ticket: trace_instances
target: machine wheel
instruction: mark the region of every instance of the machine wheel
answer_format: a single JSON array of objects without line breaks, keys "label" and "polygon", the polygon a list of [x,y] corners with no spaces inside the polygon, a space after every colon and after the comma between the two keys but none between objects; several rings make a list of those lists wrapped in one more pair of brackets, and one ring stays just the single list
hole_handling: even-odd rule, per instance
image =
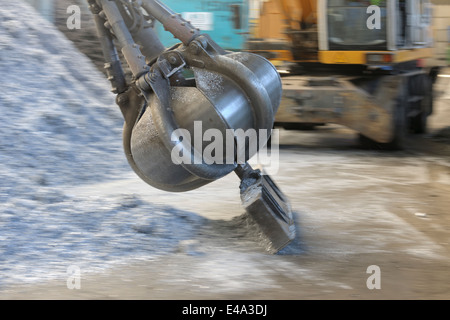
[{"label": "machine wheel", "polygon": [[423,97],[420,103],[420,113],[411,119],[411,123],[410,127],[412,132],[417,134],[421,134],[426,133],[427,127],[427,120],[428,116],[432,113],[432,99],[433,101],[432,92],[432,80],[428,75],[424,75],[420,77],[420,88],[421,92],[420,93]]},{"label": "machine wheel", "polygon": [[407,103],[405,91],[401,91],[397,99],[394,112],[394,132],[393,139],[389,142],[385,144],[384,148],[387,150],[399,150],[404,148],[408,130],[407,125],[408,121],[407,116]]},{"label": "machine wheel", "polygon": [[421,134],[426,133],[427,127],[427,119],[428,115],[424,112],[422,110],[422,112],[411,119],[411,129],[413,133],[417,134]]},{"label": "machine wheel", "polygon": [[283,129],[287,130],[291,130],[308,131],[314,130],[317,125],[322,125],[324,124],[310,123],[283,123],[282,125]]}]

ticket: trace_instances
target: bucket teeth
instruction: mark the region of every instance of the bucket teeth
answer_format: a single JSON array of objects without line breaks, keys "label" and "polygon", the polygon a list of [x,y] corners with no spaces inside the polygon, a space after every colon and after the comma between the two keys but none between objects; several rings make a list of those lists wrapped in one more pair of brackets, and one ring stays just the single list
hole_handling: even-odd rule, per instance
[{"label": "bucket teeth", "polygon": [[287,199],[278,187],[270,177],[259,170],[254,170],[247,164],[238,168],[236,172],[241,179],[240,190],[242,204],[249,216],[258,226],[262,234],[267,240],[268,244],[265,249],[271,253],[276,253],[285,247],[295,239],[295,226],[293,216],[290,205]]}]

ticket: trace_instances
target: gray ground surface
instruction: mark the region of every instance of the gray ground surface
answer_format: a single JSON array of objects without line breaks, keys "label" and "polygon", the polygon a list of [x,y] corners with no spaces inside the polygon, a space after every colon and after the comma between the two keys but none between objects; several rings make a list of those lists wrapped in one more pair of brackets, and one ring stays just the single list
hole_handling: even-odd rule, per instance
[{"label": "gray ground surface", "polygon": [[[237,177],[230,175],[196,191],[179,194],[167,193],[151,188],[137,178],[125,162],[120,141],[121,120],[105,79],[85,57],[78,55],[69,42],[23,7],[24,20],[18,25],[7,1],[1,1],[0,59],[1,85],[9,94],[1,96],[0,185],[0,299],[450,299],[450,259],[449,242],[450,220],[450,78],[439,77],[436,87],[436,112],[430,120],[430,133],[410,139],[408,149],[397,152],[370,151],[358,149],[355,133],[343,127],[330,125],[311,132],[281,131],[280,170],[272,176],[289,198],[296,217],[298,238],[278,255],[267,255],[240,217],[243,211],[240,205]],[[381,272],[381,289],[369,290],[366,284],[368,278],[367,267],[377,265]],[[71,290],[67,285],[71,265],[81,270],[80,288]],[[24,43],[28,45],[26,50],[19,46]]]}]

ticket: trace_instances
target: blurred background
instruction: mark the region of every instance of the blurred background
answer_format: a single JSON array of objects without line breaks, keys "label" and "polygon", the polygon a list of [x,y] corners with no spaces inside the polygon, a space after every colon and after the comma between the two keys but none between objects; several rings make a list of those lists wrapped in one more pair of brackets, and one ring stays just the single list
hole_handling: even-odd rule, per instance
[{"label": "blurred background", "polygon": [[[295,6],[296,1],[280,1],[260,0],[238,1],[216,1],[208,3],[203,1],[194,1],[189,4],[174,0],[163,2],[178,12],[194,12],[201,13],[195,18],[184,15],[199,26],[201,30],[212,35],[220,45],[227,49],[241,50],[245,48],[246,42],[249,38],[263,38],[273,40],[288,40],[286,33],[286,22],[289,18],[284,11],[283,5],[290,5],[298,11],[291,14],[297,16],[295,20],[299,20],[299,10]],[[90,16],[90,12],[86,1],[78,0],[71,1],[61,0],[25,0],[31,5],[46,19],[54,24],[70,39],[81,47],[87,47],[91,39],[96,43],[96,33],[94,23]],[[431,0],[432,10],[431,36],[435,42],[433,55],[435,59],[444,61],[448,65],[450,60],[448,47],[449,39],[449,25],[448,2],[444,0]],[[82,26],[81,31],[69,30],[66,23],[68,18],[67,8],[72,5],[80,6]],[[163,40],[167,46],[176,43],[176,39],[164,33]],[[261,19],[267,19],[267,15],[274,15],[268,23],[260,23]],[[93,47],[84,51],[95,57]],[[352,1],[369,5],[371,1]],[[305,3],[315,3],[315,1],[306,1]],[[76,40],[81,37],[84,41]],[[303,1],[297,1],[300,5]],[[378,0],[372,3],[377,4]],[[215,15],[215,19],[210,18]],[[163,34],[162,30],[158,31]]]},{"label": "blurred background", "polygon": [[[343,125],[356,131],[362,146],[390,149],[403,148],[403,132],[425,133],[427,117],[433,112],[431,92],[438,73],[445,74],[444,68],[450,65],[450,34],[448,4],[443,0],[393,1],[363,0],[332,0],[327,2],[312,0],[232,1],[197,1],[186,3],[168,0],[164,3],[190,21],[203,32],[208,34],[225,49],[235,51],[249,51],[262,55],[270,60],[284,77],[284,98],[275,120],[276,127],[287,129],[310,129],[331,123]],[[102,54],[96,40],[96,31],[86,1],[50,1],[29,1],[46,19],[54,24],[79,50],[90,58],[100,71],[104,72]],[[422,69],[425,75],[408,77],[408,89],[403,98],[413,100],[406,108],[406,119],[391,119],[393,114],[386,114],[380,106],[393,102],[393,98],[380,99],[389,84],[378,84],[386,79],[376,74],[401,72]],[[69,5],[77,5],[80,9],[81,28],[71,29],[67,27]],[[370,5],[380,5],[379,20],[380,28],[368,28],[368,22],[373,16],[366,11]],[[165,31],[160,23],[156,23],[157,33],[165,46],[170,47],[179,41]],[[378,100],[373,104],[356,91],[362,91]],[[353,93],[338,92],[337,87],[350,86]],[[363,77],[364,73],[372,73],[374,77]],[[337,91],[328,93],[331,84]],[[396,122],[393,129],[388,127],[392,121]]]},{"label": "blurred background", "polygon": [[[239,201],[238,178],[230,175],[201,189],[177,195],[153,189],[137,178],[126,163],[121,140],[123,120],[105,74],[102,53],[86,0],[0,0],[0,85],[2,89],[0,139],[0,299],[56,298],[81,299],[101,298],[164,299],[258,298],[267,299],[430,299],[449,299],[450,236],[450,4],[447,0],[387,1],[381,0],[286,0],[162,1],[213,38],[226,50],[248,51],[263,55],[276,66],[283,80],[283,99],[274,122],[280,131],[280,169],[273,177],[291,201],[298,226],[298,239],[281,254],[270,256],[261,251],[256,240],[239,218],[243,211]],[[382,272],[382,290],[369,290],[366,284],[368,266],[379,265]],[[71,265],[81,270],[81,290],[71,290],[65,285]],[[379,6],[380,29],[369,29],[369,5]],[[67,9],[74,5],[80,7],[80,28],[68,28],[68,20],[75,12]],[[157,23],[156,30],[166,47],[178,42]],[[387,110],[391,106],[404,108],[401,115]]]}]

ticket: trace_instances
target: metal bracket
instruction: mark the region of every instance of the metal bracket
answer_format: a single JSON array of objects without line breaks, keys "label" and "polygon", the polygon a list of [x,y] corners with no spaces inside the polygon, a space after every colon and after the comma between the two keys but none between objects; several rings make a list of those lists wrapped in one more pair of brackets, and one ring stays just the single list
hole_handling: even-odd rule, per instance
[{"label": "metal bracket", "polygon": [[158,59],[154,65],[158,68],[166,79],[167,79],[179,71],[180,71],[186,66],[186,62],[184,61],[183,57],[180,52],[173,50],[175,51],[170,51],[162,54]]}]

